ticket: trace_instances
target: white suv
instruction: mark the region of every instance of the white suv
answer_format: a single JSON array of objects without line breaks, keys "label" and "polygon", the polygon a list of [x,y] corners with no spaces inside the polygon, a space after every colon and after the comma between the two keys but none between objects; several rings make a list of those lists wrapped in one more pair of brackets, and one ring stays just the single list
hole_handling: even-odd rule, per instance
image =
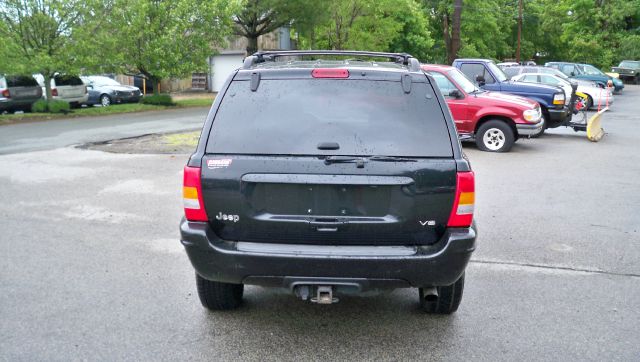
[{"label": "white suv", "polygon": [[[88,92],[86,87],[82,80],[78,76],[56,74],[51,80],[51,84],[52,98],[55,99],[67,102],[73,107],[78,107],[82,104],[86,103],[88,99]],[[34,77],[38,82],[42,88],[44,98],[46,98],[46,94],[44,82],[44,77],[40,74],[35,74]]]}]

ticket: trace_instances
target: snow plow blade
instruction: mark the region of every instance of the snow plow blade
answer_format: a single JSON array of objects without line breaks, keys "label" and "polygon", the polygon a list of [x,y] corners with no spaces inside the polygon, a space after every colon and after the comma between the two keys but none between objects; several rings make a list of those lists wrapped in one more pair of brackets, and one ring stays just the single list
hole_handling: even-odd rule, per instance
[{"label": "snow plow blade", "polygon": [[589,140],[593,142],[597,142],[602,139],[605,134],[604,130],[601,126],[601,118],[603,113],[608,110],[608,106],[599,111],[590,118],[587,123],[587,136]]}]

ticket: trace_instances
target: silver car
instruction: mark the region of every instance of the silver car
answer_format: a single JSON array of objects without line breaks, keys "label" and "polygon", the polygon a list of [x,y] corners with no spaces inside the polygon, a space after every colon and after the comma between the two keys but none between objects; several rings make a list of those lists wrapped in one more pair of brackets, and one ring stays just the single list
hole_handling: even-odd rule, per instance
[{"label": "silver car", "polygon": [[[88,98],[88,93],[87,88],[79,77],[71,75],[66,75],[56,74],[51,80],[52,99],[61,100],[69,103],[73,107],[78,107],[82,104],[86,103]],[[46,97],[44,78],[41,74],[35,74],[34,77],[38,82],[42,88],[43,97]]]},{"label": "silver car", "polygon": [[[587,103],[588,108],[593,108],[599,105],[603,106],[613,104],[614,98],[610,87],[606,89],[598,86],[595,82],[583,81],[579,80],[577,83],[577,91],[586,94],[588,98]],[[543,73],[524,73],[512,77],[512,80],[517,81],[539,83],[563,87],[568,100],[571,96],[572,87],[568,80],[553,74]]]},{"label": "silver car", "polygon": [[0,113],[7,111],[30,111],[32,104],[42,98],[42,92],[41,88],[33,77],[29,76],[8,76],[0,75]]}]

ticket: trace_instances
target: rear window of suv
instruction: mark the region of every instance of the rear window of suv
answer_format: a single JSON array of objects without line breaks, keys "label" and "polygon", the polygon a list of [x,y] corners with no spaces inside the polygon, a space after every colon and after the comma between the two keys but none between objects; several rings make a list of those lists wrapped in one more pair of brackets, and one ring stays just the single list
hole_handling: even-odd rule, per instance
[{"label": "rear window of suv", "polygon": [[84,85],[84,84],[80,78],[76,76],[62,75],[58,75],[54,77],[54,78],[56,86],[75,86]]},{"label": "rear window of suv", "polygon": [[[405,93],[400,82],[390,81],[350,80],[287,79],[283,80],[262,80],[256,92],[251,91],[249,81],[233,81],[226,92],[215,117],[206,149],[207,153],[294,155],[312,155],[325,154],[364,156],[374,155],[428,157],[452,157],[451,141],[441,108],[430,84],[413,82],[410,93]],[[318,143],[338,142],[339,150],[323,151],[317,149]]]},{"label": "rear window of suv", "polygon": [[31,76],[7,76],[6,78],[6,82],[8,87],[25,87],[38,86],[38,84],[36,80]]}]

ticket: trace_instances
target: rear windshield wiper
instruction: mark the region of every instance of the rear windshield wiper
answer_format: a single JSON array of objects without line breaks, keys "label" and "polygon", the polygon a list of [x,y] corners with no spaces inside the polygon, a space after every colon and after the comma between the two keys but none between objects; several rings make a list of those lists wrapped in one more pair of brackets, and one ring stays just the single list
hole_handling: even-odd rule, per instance
[{"label": "rear windshield wiper", "polygon": [[392,156],[382,156],[376,155],[378,156],[372,156],[368,158],[369,161],[390,162],[414,162],[418,161],[416,159],[400,157]]},{"label": "rear windshield wiper", "polygon": [[393,156],[383,156],[378,155],[374,156],[366,157],[342,156],[327,156],[324,160],[325,164],[329,165],[335,163],[356,163],[358,168],[363,168],[365,163],[369,161],[386,162],[416,162],[417,160],[410,158],[399,157]]}]

